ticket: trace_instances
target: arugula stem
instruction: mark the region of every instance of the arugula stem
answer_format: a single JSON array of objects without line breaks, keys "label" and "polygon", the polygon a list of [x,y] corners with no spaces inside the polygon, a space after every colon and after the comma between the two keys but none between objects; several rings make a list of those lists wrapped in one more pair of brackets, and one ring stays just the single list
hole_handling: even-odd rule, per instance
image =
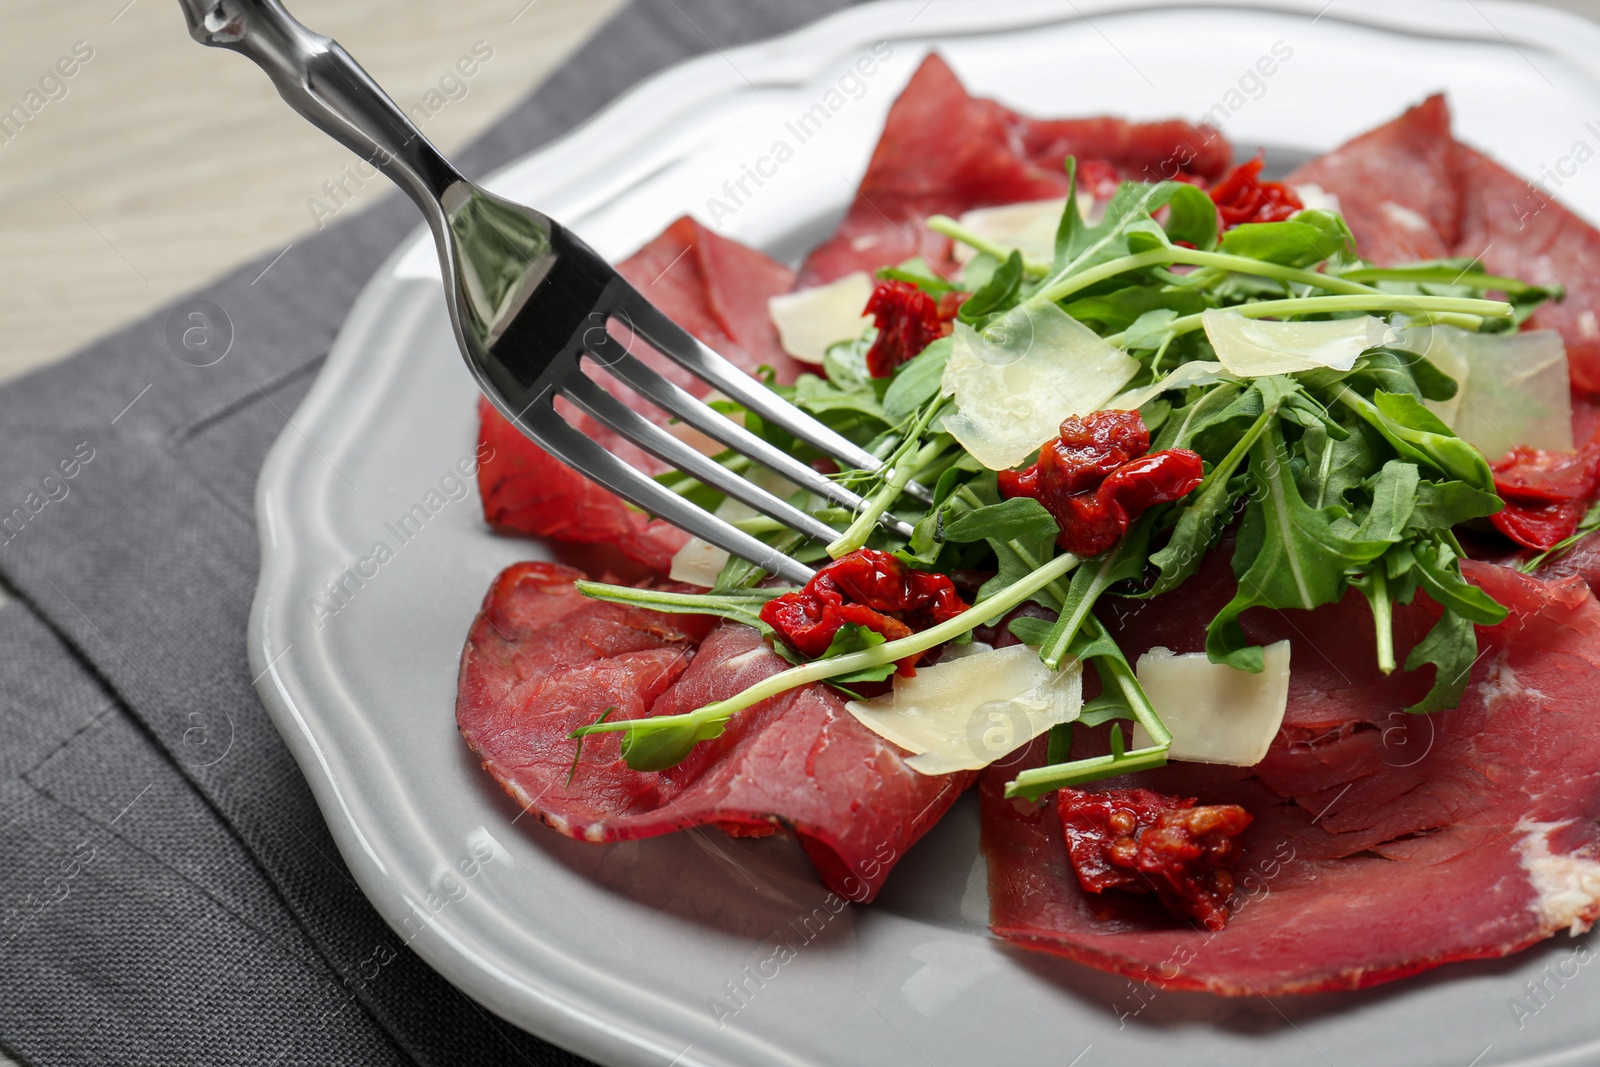
[{"label": "arugula stem", "polygon": [[1344,277],[1365,281],[1395,281],[1428,284],[1446,284],[1486,291],[1493,290],[1510,293],[1524,293],[1530,288],[1528,283],[1518,279],[1475,271],[1459,271],[1452,267],[1444,266],[1425,271],[1374,267],[1353,269],[1344,272]]},{"label": "arugula stem", "polygon": [[[881,518],[901,496],[907,484],[949,447],[949,442],[941,435],[923,446],[914,456],[908,459],[902,457],[894,463],[890,477],[866,502],[850,526],[834,541],[827,546],[828,554],[835,559],[864,546]],[[907,440],[916,440],[915,435]]]},{"label": "arugula stem", "polygon": [[1377,649],[1377,660],[1380,671],[1385,675],[1391,674],[1396,668],[1393,634],[1393,613],[1386,568],[1380,559],[1375,562],[1369,577],[1370,589],[1368,596],[1374,621]]},{"label": "arugula stem", "polygon": [[[1501,301],[1471,298],[1435,297],[1415,297],[1384,293],[1294,298],[1256,302],[1230,306],[1227,310],[1249,318],[1264,318],[1342,312],[1457,312],[1491,318],[1509,319],[1515,315],[1511,305]],[[1167,325],[1167,334],[1177,336],[1203,328],[1202,314],[1179,317]],[[1126,342],[1125,332],[1105,338],[1109,343],[1120,346]]]},{"label": "arugula stem", "polygon": [[1036,799],[1043,794],[1058,789],[1082,784],[1116,774],[1132,773],[1156,768],[1166,765],[1169,745],[1158,745],[1117,754],[1111,754],[1025,770],[1006,786],[1005,797]]},{"label": "arugula stem", "polygon": [[647,732],[675,728],[697,728],[726,721],[738,712],[800,686],[871,668],[880,667],[923,652],[959,636],[1018,605],[1075,568],[1081,561],[1074,555],[1062,554],[1000,593],[946,621],[920,632],[861,651],[815,661],[779,672],[729,698],[706,705],[689,713],[632,720],[600,722],[575,730],[571,736],[579,737],[598,732],[639,731]]},{"label": "arugula stem", "polygon": [[1120,274],[1153,266],[1164,266],[1176,261],[1172,257],[1173,248],[1159,246],[1151,250],[1114,259],[1061,279],[1037,291],[1023,303],[1027,305],[1040,306],[1047,303],[1061,300],[1068,296]]},{"label": "arugula stem", "polygon": [[[1330,292],[1348,294],[1376,294],[1381,290],[1348,277],[1295,268],[1245,256],[1167,245],[1117,258],[1078,274],[1066,277],[1036,294],[1034,299],[1057,300],[1115,275],[1149,266],[1187,265],[1205,268],[1218,273],[1241,273],[1311,286]],[[1010,254],[1010,249],[982,237],[948,216],[936,215],[927,220],[929,228],[1002,260]],[[1024,257],[1023,266],[1025,274],[1041,278],[1049,274],[1050,265]]]}]

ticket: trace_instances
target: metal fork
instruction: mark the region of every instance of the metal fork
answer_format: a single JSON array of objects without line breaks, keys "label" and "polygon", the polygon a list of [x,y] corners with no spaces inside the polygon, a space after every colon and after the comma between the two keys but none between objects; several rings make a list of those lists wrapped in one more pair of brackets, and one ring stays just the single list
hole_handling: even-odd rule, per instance
[{"label": "metal fork", "polygon": [[[574,234],[546,215],[489,193],[463,177],[338,43],[303,27],[275,0],[180,0],[197,42],[240,52],[266,71],[287,103],[317,127],[382,171],[412,198],[426,218],[437,244],[450,316],[460,349],[484,394],[522,433],[559,460],[642,509],[788,581],[804,583],[813,570],[674,493],[613,455],[564,419],[554,405],[557,395],[668,464],[811,539],[832,542],[838,531],[789,502],[726,469],[618,400],[584,370],[600,368],[672,415],[806,490],[853,512],[863,506],[862,497],[723,416],[651,368],[630,351],[635,337],[729,398],[846,467],[873,472],[881,461],[773,393],[671,321]],[[886,515],[884,522],[904,537],[912,532],[905,523]]]}]

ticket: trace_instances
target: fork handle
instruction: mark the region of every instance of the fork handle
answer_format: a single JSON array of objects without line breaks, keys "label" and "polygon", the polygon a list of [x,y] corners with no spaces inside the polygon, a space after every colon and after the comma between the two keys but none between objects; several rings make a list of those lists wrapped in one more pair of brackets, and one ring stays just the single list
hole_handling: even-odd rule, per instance
[{"label": "fork handle", "polygon": [[431,223],[443,223],[441,201],[449,187],[463,178],[368,74],[336,41],[308,29],[292,17],[278,0],[179,0],[188,20],[191,35],[202,44],[234,50],[248,57],[268,74],[284,100],[311,123],[383,171],[417,203]]}]

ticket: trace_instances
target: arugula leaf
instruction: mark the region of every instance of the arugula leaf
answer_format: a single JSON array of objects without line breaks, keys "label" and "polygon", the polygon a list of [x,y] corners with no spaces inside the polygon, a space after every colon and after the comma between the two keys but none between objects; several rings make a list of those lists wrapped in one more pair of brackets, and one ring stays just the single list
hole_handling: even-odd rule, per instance
[{"label": "arugula leaf", "polygon": [[1237,426],[1240,433],[1259,416],[1262,410],[1259,393],[1244,401],[1249,390],[1241,384],[1226,382],[1212,387],[1191,402],[1173,412],[1152,444],[1152,452],[1173,448],[1191,448],[1206,457],[1222,457],[1233,445],[1219,430],[1214,441],[1205,448],[1198,447],[1197,438],[1205,435],[1210,442],[1213,426],[1226,423]]},{"label": "arugula leaf", "polygon": [[1208,625],[1206,650],[1211,660],[1258,674],[1264,667],[1260,646],[1250,645],[1239,625],[1238,617],[1251,607],[1311,609],[1340,599],[1346,587],[1346,572],[1366,565],[1381,555],[1388,545],[1355,541],[1334,528],[1333,521],[1342,517],[1343,508],[1315,509],[1306,504],[1295,481],[1285,443],[1278,425],[1272,422],[1251,449],[1250,477],[1253,491],[1236,544],[1232,565],[1239,582],[1237,594]]},{"label": "arugula leaf", "polygon": [[1178,187],[1171,192],[1167,205],[1168,214],[1165,226],[1165,236],[1173,243],[1185,241],[1203,251],[1209,251],[1217,247],[1218,237],[1216,205],[1205,191],[1196,186],[1185,183],[1176,183]]},{"label": "arugula leaf", "polygon": [[[1198,314],[1211,305],[1200,294],[1186,290],[1133,285],[1100,294],[1078,297],[1063,306],[1068,314],[1103,333],[1132,332],[1133,325],[1151,312],[1161,313],[1167,321],[1182,315]],[[1127,339],[1129,347],[1155,347],[1136,343],[1130,335]]]},{"label": "arugula leaf", "polygon": [[[1416,502],[1407,526],[1412,531],[1448,529],[1460,523],[1494,514],[1503,508],[1503,502],[1496,494],[1478,489],[1458,480],[1442,481],[1421,480],[1416,488]],[[1597,526],[1600,526],[1600,514],[1596,514]]]},{"label": "arugula leaf", "polygon": [[1420,480],[1417,468],[1414,464],[1398,460],[1390,460],[1371,478],[1362,485],[1371,493],[1372,501],[1365,517],[1354,537],[1356,541],[1394,543],[1406,534],[1415,505]]},{"label": "arugula leaf", "polygon": [[1435,683],[1421,701],[1405,709],[1408,713],[1425,714],[1457,707],[1470,680],[1470,673],[1478,654],[1476,634],[1471,622],[1447,610],[1424,638],[1412,648],[1404,664],[1406,670],[1416,670],[1430,663],[1436,666]]},{"label": "arugula leaf", "polygon": [[[996,554],[998,573],[979,589],[975,603],[979,604],[1033,572],[1054,556],[1059,529],[1054,519],[1038,501],[1028,497],[1018,497],[974,510],[947,524],[944,531],[946,540],[959,543],[983,540],[989,543]],[[1034,596],[1038,602],[1050,606],[1042,596]]]},{"label": "arugula leaf", "polygon": [[1381,463],[1381,437],[1357,420],[1343,438],[1336,437],[1322,424],[1307,428],[1300,443],[1306,463],[1298,478],[1302,494],[1313,507],[1342,506],[1348,502],[1347,493],[1361,485]]},{"label": "arugula leaf", "polygon": [[[827,659],[864,651],[885,643],[884,636],[869,628],[848,622],[841,626],[820,659]],[[885,664],[870,666],[830,677],[827,682],[845,684],[867,681],[881,681],[893,675],[897,664],[891,662]]]},{"label": "arugula leaf", "polygon": [[1036,648],[1042,645],[1055,625],[1049,620],[1027,616],[1017,616],[1008,625],[1008,630],[1024,644]]},{"label": "arugula leaf", "polygon": [[1298,213],[1289,220],[1270,223],[1247,223],[1236,226],[1224,234],[1219,251],[1297,268],[1310,266],[1340,254],[1353,253],[1354,238],[1341,215],[1318,209],[1310,209]]},{"label": "arugula leaf", "polygon": [[1486,459],[1472,446],[1459,438],[1413,395],[1378,391],[1368,402],[1346,388],[1338,396],[1382,434],[1402,457],[1427,465],[1484,492],[1494,492],[1494,478]]},{"label": "arugula leaf", "polygon": [[1499,604],[1481,589],[1468,583],[1461,574],[1458,557],[1453,547],[1441,539],[1424,537],[1413,544],[1412,553],[1415,563],[1414,573],[1421,587],[1437,602],[1447,610],[1471,622],[1494,626],[1507,616],[1509,610]]},{"label": "arugula leaf", "polygon": [[837,342],[829,346],[824,353],[823,369],[827,383],[843,393],[871,388],[874,381],[866,366],[866,355],[875,337],[875,330],[872,336]]},{"label": "arugula leaf", "polygon": [[1143,234],[1141,249],[1168,242],[1166,233],[1152,217],[1153,213],[1169,203],[1178,189],[1195,189],[1186,183],[1166,182],[1151,184],[1124,182],[1106,204],[1100,221],[1092,226],[1084,222],[1078,212],[1074,195],[1070,190],[1056,238],[1054,260],[1050,274],[1041,288],[1046,288],[1066,277],[1094,266],[1129,254],[1134,249],[1129,240],[1134,233]]},{"label": "arugula leaf", "polygon": [[963,303],[958,311],[959,320],[970,325],[979,326],[992,316],[1014,305],[1024,278],[1023,260],[1019,251],[1012,250],[1006,260],[1001,263],[981,286]]},{"label": "arugula leaf", "polygon": [[630,769],[644,771],[658,771],[667,769],[680,763],[698,742],[720,736],[726,726],[726,720],[706,720],[677,723],[652,729],[630,729],[624,732],[621,744],[621,754]]},{"label": "arugula leaf", "polygon": [[1049,669],[1056,670],[1068,655],[1086,622],[1090,619],[1093,606],[1107,589],[1118,582],[1136,580],[1143,575],[1148,556],[1148,546],[1154,513],[1148,513],[1132,525],[1113,548],[1081,564],[1073,574],[1058,620],[1040,645],[1040,658]]},{"label": "arugula leaf", "polygon": [[897,369],[882,399],[881,409],[886,419],[892,424],[897,424],[923,408],[939,394],[943,372],[952,352],[953,343],[951,337],[943,337],[932,342],[920,353]]},{"label": "arugula leaf", "polygon": [[915,285],[937,299],[947,292],[956,291],[960,288],[948,279],[936,273],[925,259],[919,256],[907,260],[896,266],[881,268],[876,272],[876,277],[882,280],[899,280]]},{"label": "arugula leaf", "polygon": [[769,635],[773,632],[759,617],[760,610],[770,600],[785,593],[794,591],[793,587],[775,587],[703,594],[672,592],[656,589],[615,585],[579,579],[574,585],[581,594],[594,599],[668,613],[711,615],[752,626]]}]

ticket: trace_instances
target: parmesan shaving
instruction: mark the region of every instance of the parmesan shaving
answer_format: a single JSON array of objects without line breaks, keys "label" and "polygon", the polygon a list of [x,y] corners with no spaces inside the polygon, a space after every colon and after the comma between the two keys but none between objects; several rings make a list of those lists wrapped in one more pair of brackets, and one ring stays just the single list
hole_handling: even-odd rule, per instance
[{"label": "parmesan shaving", "polygon": [[[958,220],[962,226],[996,245],[1018,250],[1025,259],[1048,263],[1053,260],[1055,236],[1067,201],[1063,198],[975,209],[964,213]],[[953,251],[957,262],[964,263],[971,260],[977,253],[971,246],[956,241]]]},{"label": "parmesan shaving", "polygon": [[1251,319],[1232,311],[1209,309],[1202,312],[1202,324],[1220,362],[1230,372],[1241,377],[1258,377],[1325,368],[1348,372],[1362,351],[1398,340],[1400,334],[1373,315],[1328,321],[1276,321]]},{"label": "parmesan shaving", "polygon": [[1548,450],[1573,450],[1571,399],[1566,349],[1561,335],[1553,330],[1535,330],[1504,334],[1480,334],[1448,326],[1407,328],[1402,346],[1424,357],[1458,382],[1458,394],[1449,400],[1425,403],[1458,435],[1493,460],[1519,445]]},{"label": "parmesan shaving", "polygon": [[832,344],[858,338],[873,320],[862,313],[876,285],[867,272],[857,271],[823,285],[769,298],[769,315],[777,330],[781,346],[790,355],[800,361],[818,365],[823,363],[826,351]]},{"label": "parmesan shaving", "polygon": [[1336,214],[1342,214],[1339,196],[1324,189],[1319,185],[1312,183],[1291,186],[1306,210],[1321,210]]},{"label": "parmesan shaving", "polygon": [[1075,659],[1053,672],[1040,661],[1037,651],[1021,644],[997,649],[974,643],[975,651],[918,670],[914,677],[895,676],[891,693],[866,701],[852,701],[845,706],[868,729],[913,754],[906,763],[921,774],[936,775],[981,768],[1017,749],[1054,726],[1076,720],[1082,709],[1082,664]]},{"label": "parmesan shaving", "polygon": [[1231,379],[1220,362],[1192,361],[1177,368],[1155,383],[1119,394],[1107,403],[1106,407],[1115,410],[1137,410],[1152,401],[1163,392],[1198,386],[1207,386]]},{"label": "parmesan shaving", "polygon": [[1062,419],[1099,410],[1126,385],[1141,365],[1053,304],[1040,307],[1019,306],[990,324],[981,334],[962,322],[957,324],[951,355],[940,384],[944,395],[954,397],[956,410],[944,417],[945,428],[979,461],[992,470],[1013,468],[1058,432]]},{"label": "parmesan shaving", "polygon": [[[1283,721],[1288,698],[1290,645],[1286,640],[1263,647],[1264,670],[1256,675],[1227,665],[1211,663],[1205,653],[1176,654],[1159,646],[1139,657],[1135,674],[1158,715],[1173,735],[1169,759],[1250,767],[1264,758]],[[1147,733],[1135,725],[1134,747],[1145,747],[1152,743]]]}]

